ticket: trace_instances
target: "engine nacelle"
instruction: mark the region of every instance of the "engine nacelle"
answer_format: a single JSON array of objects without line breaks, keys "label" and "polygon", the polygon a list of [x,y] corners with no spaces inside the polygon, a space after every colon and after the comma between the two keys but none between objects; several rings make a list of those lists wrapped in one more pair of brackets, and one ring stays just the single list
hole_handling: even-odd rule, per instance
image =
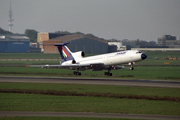
[{"label": "engine nacelle", "polygon": [[72,53],[74,57],[82,58],[86,55],[85,54],[83,51],[80,51]]},{"label": "engine nacelle", "polygon": [[61,64],[63,65],[68,65],[75,64],[77,62],[74,60],[68,60],[70,61],[66,61]]},{"label": "engine nacelle", "polygon": [[77,62],[74,60],[72,60],[72,64],[75,64]]}]

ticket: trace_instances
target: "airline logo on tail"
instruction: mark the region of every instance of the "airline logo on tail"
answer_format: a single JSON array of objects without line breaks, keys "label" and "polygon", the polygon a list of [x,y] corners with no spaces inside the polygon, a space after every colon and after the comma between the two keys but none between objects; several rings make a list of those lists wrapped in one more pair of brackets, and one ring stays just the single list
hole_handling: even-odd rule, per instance
[{"label": "airline logo on tail", "polygon": [[63,46],[62,47],[62,51],[64,59],[65,58],[69,57],[69,55]]},{"label": "airline logo on tail", "polygon": [[61,64],[66,61],[70,60],[74,60],[73,55],[72,57],[71,52],[66,45],[70,43],[57,43],[59,44],[54,44],[54,46],[57,46],[62,59]]}]

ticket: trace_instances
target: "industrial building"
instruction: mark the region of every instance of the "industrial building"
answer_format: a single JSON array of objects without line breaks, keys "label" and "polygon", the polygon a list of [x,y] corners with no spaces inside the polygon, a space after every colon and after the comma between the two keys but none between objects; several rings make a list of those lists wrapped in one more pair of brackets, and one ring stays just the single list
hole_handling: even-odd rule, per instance
[{"label": "industrial building", "polygon": [[29,49],[29,53],[41,53],[41,49],[39,48],[39,44],[37,43],[30,43]]},{"label": "industrial building", "polygon": [[112,41],[112,40],[108,42],[109,45],[116,46],[116,49],[114,46],[114,51],[122,51],[127,50],[126,46],[123,46],[122,42],[120,41]]},{"label": "industrial building", "polygon": [[171,48],[180,48],[180,40],[176,40],[176,36],[167,35],[163,35],[162,38],[158,38],[158,46],[168,47]]},{"label": "industrial building", "polygon": [[39,44],[39,48],[41,48],[41,52],[45,52],[44,51],[42,43],[43,45],[43,41],[48,41],[54,38],[66,35],[68,34],[58,33],[51,33],[45,32],[41,32],[39,33],[38,33],[37,37],[37,41]]},{"label": "industrial building", "polygon": [[0,35],[0,52],[3,53],[28,53],[29,51],[29,47],[30,39],[24,35],[18,34],[15,34],[11,35]]},{"label": "industrial building", "polygon": [[[38,35],[38,42],[43,42],[43,46],[42,51],[45,53],[59,53],[56,47],[52,45],[47,45],[49,44],[60,43],[69,42],[70,44],[68,45],[69,49],[73,52],[80,51],[82,51],[89,54],[100,54],[109,52],[113,52],[117,51],[117,46],[108,45],[108,41],[94,36],[90,34],[90,35],[79,34],[75,34],[63,35],[59,37],[56,37],[48,40],[47,41],[47,37],[43,37],[43,33],[42,35],[40,32]],[[41,40],[39,36],[39,35],[41,35]],[[43,40],[42,38],[46,38],[46,39]],[[45,33],[44,35],[47,36]]]},{"label": "industrial building", "polygon": [[164,46],[165,48],[166,44],[166,41],[169,40],[169,41],[172,40],[176,40],[176,37],[175,36],[167,35],[163,35],[162,38],[158,38],[158,40],[156,41],[158,41],[157,45],[160,46]]},{"label": "industrial building", "polygon": [[180,40],[166,40],[166,46],[169,46],[169,48],[180,48]]}]

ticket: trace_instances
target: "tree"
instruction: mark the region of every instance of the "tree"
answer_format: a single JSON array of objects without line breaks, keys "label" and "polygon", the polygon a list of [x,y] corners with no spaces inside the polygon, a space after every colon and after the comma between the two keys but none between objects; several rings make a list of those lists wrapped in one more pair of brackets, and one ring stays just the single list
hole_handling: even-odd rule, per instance
[{"label": "tree", "polygon": [[0,34],[14,34],[8,31],[6,31],[1,28],[0,29]]},{"label": "tree", "polygon": [[93,34],[89,33],[85,35],[92,37],[95,37]]},{"label": "tree", "polygon": [[66,34],[72,34],[70,32],[66,31],[57,31],[54,33]]},{"label": "tree", "polygon": [[37,34],[38,32],[34,30],[28,29],[25,30],[25,35],[30,38],[30,42],[37,42]]},{"label": "tree", "polygon": [[80,32],[76,32],[73,34],[83,34],[84,36],[84,33]]}]

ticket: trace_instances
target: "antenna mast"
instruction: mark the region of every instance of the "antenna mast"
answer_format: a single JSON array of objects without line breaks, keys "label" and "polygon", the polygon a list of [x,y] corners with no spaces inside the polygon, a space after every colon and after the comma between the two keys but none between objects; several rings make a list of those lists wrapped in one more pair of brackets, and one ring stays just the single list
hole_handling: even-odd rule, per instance
[{"label": "antenna mast", "polygon": [[10,0],[10,4],[9,17],[9,32],[12,32],[12,25],[13,27],[12,21],[14,21],[12,18],[12,13],[11,6],[11,2]]}]

